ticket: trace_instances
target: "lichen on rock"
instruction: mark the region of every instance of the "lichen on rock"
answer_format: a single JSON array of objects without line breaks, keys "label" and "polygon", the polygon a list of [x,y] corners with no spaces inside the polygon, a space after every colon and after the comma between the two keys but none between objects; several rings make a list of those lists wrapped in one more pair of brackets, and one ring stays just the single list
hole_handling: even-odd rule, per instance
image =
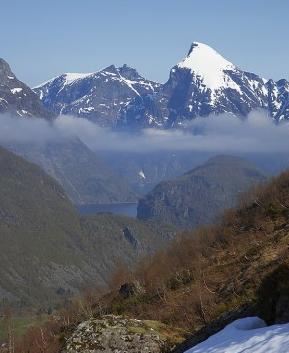
[{"label": "lichen on rock", "polygon": [[110,315],[99,318],[92,318],[79,324],[77,328],[67,340],[61,353],[96,353],[100,352],[105,353],[139,353],[143,352],[150,353],[159,353],[164,352],[169,345],[169,338],[159,332],[158,327],[155,322],[131,319]]}]

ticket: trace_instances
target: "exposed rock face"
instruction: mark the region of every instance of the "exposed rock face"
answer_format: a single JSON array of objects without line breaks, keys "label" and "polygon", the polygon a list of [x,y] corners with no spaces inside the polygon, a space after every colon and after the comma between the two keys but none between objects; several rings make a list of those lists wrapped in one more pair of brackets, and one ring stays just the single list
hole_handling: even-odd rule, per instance
[{"label": "exposed rock face", "polygon": [[262,283],[258,291],[258,306],[259,314],[269,325],[276,324],[283,324],[289,322],[289,285],[288,281],[289,275],[289,267],[288,262],[285,262],[276,269],[265,278]]},{"label": "exposed rock face", "polygon": [[144,292],[144,289],[138,281],[137,281],[133,283],[126,283],[122,284],[119,290],[119,296],[125,299],[140,294]]},{"label": "exposed rock face", "polygon": [[27,118],[32,117],[38,117],[42,118],[51,119],[54,117],[54,114],[47,110],[43,105],[41,101],[37,95],[26,85],[22,82],[18,80],[5,60],[0,59],[0,113],[9,113],[19,117]]},{"label": "exposed rock face", "polygon": [[194,228],[201,225],[210,223],[225,210],[234,206],[238,198],[239,194],[249,188],[252,184],[265,181],[265,175],[252,164],[238,157],[224,156],[218,156],[210,159],[207,163],[179,177],[174,180],[162,182],[155,187],[152,191],[139,201],[138,208],[138,219],[156,219],[179,226],[181,228]]},{"label": "exposed rock face", "polygon": [[145,352],[150,353],[159,353],[163,352],[168,342],[166,338],[161,336],[152,326],[152,322],[129,319],[113,316],[106,316],[101,319],[95,319],[93,318],[80,324],[67,341],[63,350],[62,353],[114,353],[118,352],[135,353]]}]

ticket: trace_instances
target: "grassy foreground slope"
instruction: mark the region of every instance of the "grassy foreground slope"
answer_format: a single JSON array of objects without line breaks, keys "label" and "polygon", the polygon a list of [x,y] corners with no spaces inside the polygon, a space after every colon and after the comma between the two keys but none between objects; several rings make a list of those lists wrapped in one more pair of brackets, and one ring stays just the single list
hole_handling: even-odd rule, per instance
[{"label": "grassy foreground slope", "polygon": [[144,290],[139,294],[127,299],[114,295],[109,303],[109,310],[116,313],[147,319],[158,320],[171,325],[191,330],[205,325],[220,315],[243,305],[250,306],[269,323],[281,322],[289,318],[289,211],[289,173],[287,172],[272,180],[265,186],[251,191],[246,195],[238,208],[227,212],[218,224],[190,232],[186,232],[170,246],[168,250],[156,254],[154,258],[140,264],[134,273],[135,281],[140,282]]}]

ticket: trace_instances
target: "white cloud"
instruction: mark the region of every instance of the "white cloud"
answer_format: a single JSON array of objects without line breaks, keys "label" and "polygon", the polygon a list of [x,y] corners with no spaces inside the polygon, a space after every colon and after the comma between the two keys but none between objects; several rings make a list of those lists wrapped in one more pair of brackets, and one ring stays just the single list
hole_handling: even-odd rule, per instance
[{"label": "white cloud", "polygon": [[51,140],[63,139],[77,136],[93,150],[146,152],[155,151],[179,151],[184,150],[214,152],[219,153],[242,152],[289,152],[289,122],[277,125],[262,111],[253,111],[245,121],[226,114],[204,118],[198,118],[190,122],[181,130],[167,130],[145,129],[133,134],[122,132],[117,132],[107,128],[102,128],[94,123],[82,118],[60,117],[52,124],[41,119],[21,119],[11,118],[6,115],[1,116],[0,142],[4,143],[29,142],[41,143]]}]

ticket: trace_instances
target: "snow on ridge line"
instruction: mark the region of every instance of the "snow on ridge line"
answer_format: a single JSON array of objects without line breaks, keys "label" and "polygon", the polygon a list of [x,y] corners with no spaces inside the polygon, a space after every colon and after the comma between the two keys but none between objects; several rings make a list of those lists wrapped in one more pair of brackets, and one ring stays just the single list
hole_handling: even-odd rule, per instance
[{"label": "snow on ridge line", "polygon": [[[62,77],[64,77],[65,80],[64,85],[70,84],[78,80],[87,78],[88,77],[94,75],[101,74],[115,76],[118,74],[106,70],[112,66],[115,67],[116,70],[120,77],[121,78],[125,81],[126,79],[121,76],[119,70],[120,72],[120,67],[116,67],[112,65],[91,73],[82,73],[70,72],[59,75],[52,78],[39,84],[39,85],[33,87],[32,89],[38,89]],[[129,81],[131,80],[126,80]]]},{"label": "snow on ridge line", "polygon": [[221,331],[210,337],[205,341],[186,351],[186,353],[267,353],[289,353],[289,324],[283,324],[270,326],[266,326],[264,321],[257,317],[249,317],[243,319],[237,320],[227,326]]},{"label": "snow on ridge line", "polygon": [[46,85],[50,83],[51,83],[57,79],[61,78],[59,77],[64,77],[65,80],[64,85],[69,84],[79,79],[82,79],[89,76],[95,74],[93,73],[66,73],[59,75],[52,78],[39,84],[39,85],[33,87],[32,90],[36,89],[41,88]]},{"label": "snow on ridge line", "polygon": [[108,70],[111,66],[107,67],[96,72],[90,73],[65,73],[49,80],[33,88],[33,90],[40,89],[40,99],[44,98],[43,97],[43,90],[44,86],[51,84],[56,80],[60,78],[64,79],[61,84],[61,88],[59,92],[65,88],[66,86],[74,83],[79,80],[85,79],[91,76],[97,75],[110,76],[114,80],[118,80],[123,83],[131,89],[135,94],[135,95],[140,96],[138,90],[134,88],[134,85],[137,84],[148,87],[153,91],[155,90],[150,82],[145,82],[145,78],[144,80],[142,76],[139,77],[143,80],[137,81],[139,80],[132,80],[128,79],[121,75],[120,71],[121,67],[116,67],[113,65],[115,72],[112,72]]},{"label": "snow on ridge line", "polygon": [[74,82],[75,81],[86,78],[94,74],[95,73],[65,73],[64,75],[66,80],[65,84],[70,84]]}]

